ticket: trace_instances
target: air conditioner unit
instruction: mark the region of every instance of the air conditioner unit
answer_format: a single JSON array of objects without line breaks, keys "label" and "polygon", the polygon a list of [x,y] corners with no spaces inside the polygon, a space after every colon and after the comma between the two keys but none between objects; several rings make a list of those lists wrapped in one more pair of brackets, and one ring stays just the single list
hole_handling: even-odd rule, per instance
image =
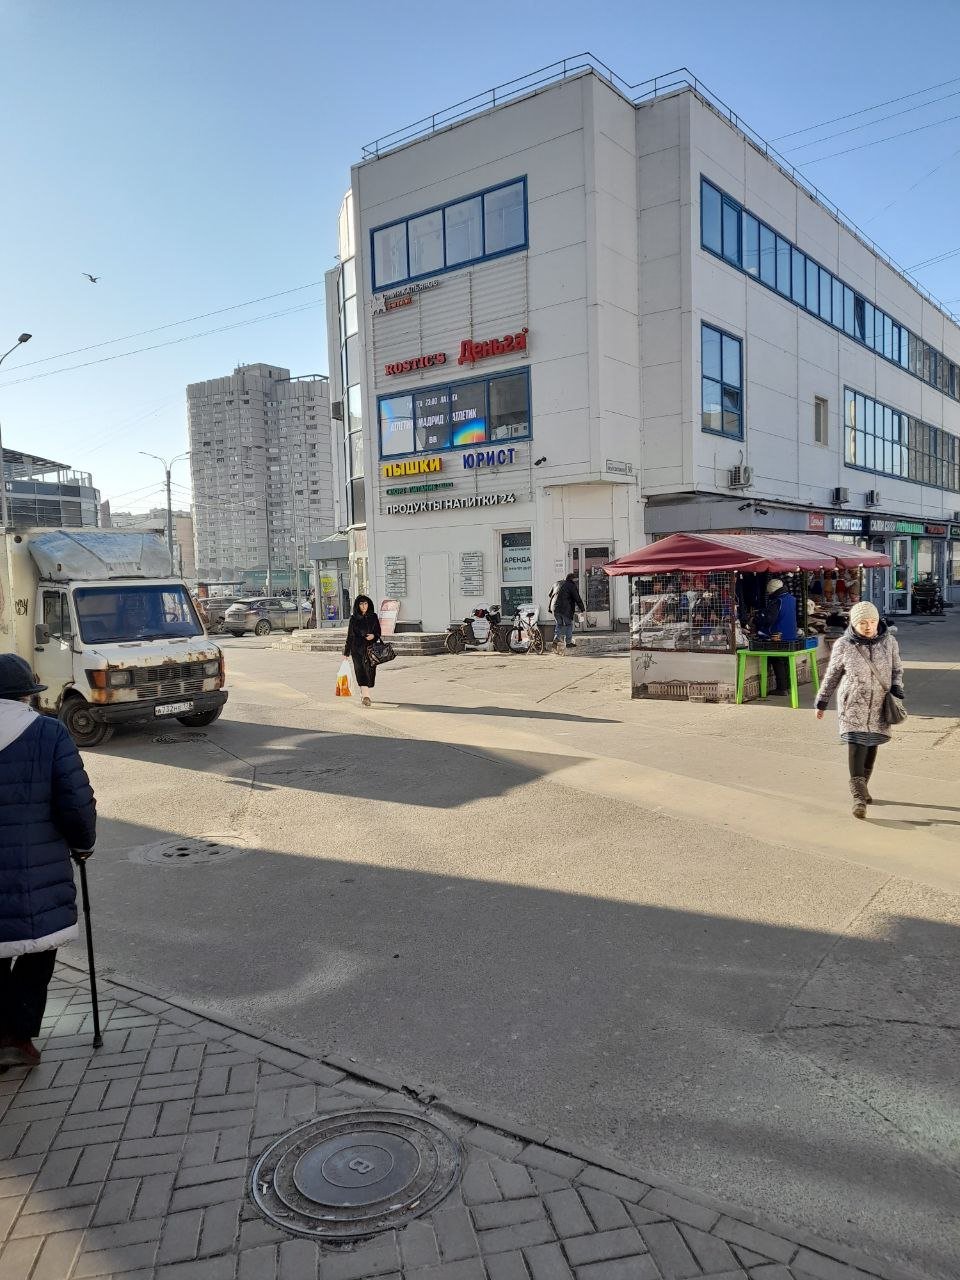
[{"label": "air conditioner unit", "polygon": [[729,488],[744,488],[749,486],[752,482],[752,468],[748,466],[739,465],[731,468],[729,472]]},{"label": "air conditioner unit", "polygon": [[832,490],[832,502],[836,504],[841,504],[849,502],[849,489],[845,487],[837,487]]},{"label": "air conditioner unit", "polygon": [[343,400],[335,400],[331,402],[331,418],[338,421],[343,421]]},{"label": "air conditioner unit", "polygon": [[960,522],[960,510],[954,512],[952,518],[954,522]]},{"label": "air conditioner unit", "polygon": [[865,505],[870,506],[877,506],[881,505],[882,498],[879,490],[871,490],[866,492],[865,497]]}]

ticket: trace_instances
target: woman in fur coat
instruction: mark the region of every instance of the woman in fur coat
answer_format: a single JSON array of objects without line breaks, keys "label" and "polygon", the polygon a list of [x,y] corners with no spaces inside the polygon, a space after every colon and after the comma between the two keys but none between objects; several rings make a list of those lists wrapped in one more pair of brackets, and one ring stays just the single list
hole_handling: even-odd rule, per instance
[{"label": "woman in fur coat", "polygon": [[874,769],[878,747],[890,740],[891,728],[884,718],[884,705],[887,692],[903,699],[903,667],[898,644],[872,603],[862,602],[851,607],[849,628],[835,645],[816,699],[816,716],[822,720],[830,698],[839,685],[837,704],[840,738],[847,744],[853,816],[862,820],[866,815],[866,806],[873,801],[866,786]]}]

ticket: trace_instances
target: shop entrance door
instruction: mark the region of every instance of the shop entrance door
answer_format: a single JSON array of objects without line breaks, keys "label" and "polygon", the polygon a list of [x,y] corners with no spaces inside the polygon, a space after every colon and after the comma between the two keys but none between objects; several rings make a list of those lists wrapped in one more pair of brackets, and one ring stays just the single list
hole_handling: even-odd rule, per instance
[{"label": "shop entrance door", "polygon": [[612,559],[612,548],[608,545],[590,545],[584,544],[570,547],[570,571],[577,575],[578,588],[585,605],[588,617],[599,629],[609,629],[611,625],[610,600],[610,580],[601,567]]},{"label": "shop entrance door", "polygon": [[421,618],[423,631],[445,631],[451,621],[449,557],[447,553],[421,555],[419,563]]},{"label": "shop entrance door", "polygon": [[912,556],[911,538],[895,538],[892,542],[892,556],[890,612],[894,614],[909,614],[911,610]]}]

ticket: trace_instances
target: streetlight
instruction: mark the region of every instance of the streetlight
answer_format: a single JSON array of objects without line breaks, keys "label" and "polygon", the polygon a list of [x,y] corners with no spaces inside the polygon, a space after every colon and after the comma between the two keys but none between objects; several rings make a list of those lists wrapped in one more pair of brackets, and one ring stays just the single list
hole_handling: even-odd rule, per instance
[{"label": "streetlight", "polygon": [[138,451],[141,455],[150,457],[161,462],[164,467],[165,473],[167,504],[167,536],[168,548],[171,559],[171,571],[175,569],[174,554],[171,484],[171,470],[174,463],[189,456],[190,451],[177,455],[168,461],[158,455],[142,451]]},{"label": "streetlight", "polygon": [[[2,432],[0,435],[0,526],[4,531],[8,526],[8,516],[6,494],[6,482],[3,457]],[[0,363],[21,345],[29,341],[33,335],[24,332],[20,334],[15,344],[0,357]]]}]

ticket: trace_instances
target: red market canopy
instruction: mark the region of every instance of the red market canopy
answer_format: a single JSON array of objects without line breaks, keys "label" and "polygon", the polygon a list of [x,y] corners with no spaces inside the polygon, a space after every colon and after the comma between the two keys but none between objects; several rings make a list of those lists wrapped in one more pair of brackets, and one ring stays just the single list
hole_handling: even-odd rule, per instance
[{"label": "red market canopy", "polygon": [[603,567],[609,576],[648,576],[656,573],[685,571],[696,572],[736,571],[752,573],[890,566],[889,556],[823,537],[795,534],[692,534],[678,533],[614,560]]}]

